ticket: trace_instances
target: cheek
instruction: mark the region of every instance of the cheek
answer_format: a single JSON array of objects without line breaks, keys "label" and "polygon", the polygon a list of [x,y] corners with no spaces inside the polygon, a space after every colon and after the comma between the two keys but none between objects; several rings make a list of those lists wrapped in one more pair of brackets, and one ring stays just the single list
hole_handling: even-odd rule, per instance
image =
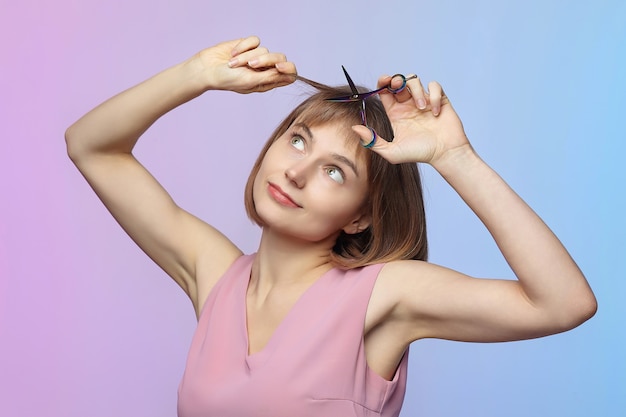
[{"label": "cheek", "polygon": [[258,202],[262,192],[265,185],[265,177],[264,172],[263,165],[261,165],[254,179],[252,186],[252,199],[256,206],[257,201]]},{"label": "cheek", "polygon": [[274,143],[268,150],[264,156],[261,162],[257,176],[271,171],[274,171],[281,166],[281,161],[284,160],[284,156],[281,156],[279,151]]},{"label": "cheek", "polygon": [[364,195],[351,193],[341,197],[341,193],[333,192],[327,195],[325,200],[320,199],[319,208],[322,213],[330,220],[330,222],[341,227],[345,226],[349,222],[350,222],[363,213],[364,202],[366,197]]},{"label": "cheek", "polygon": [[269,169],[272,165],[273,157],[272,159],[272,154],[270,153],[271,149],[272,148],[270,148],[261,161],[254,180],[255,184],[261,180],[263,178],[264,178]]}]

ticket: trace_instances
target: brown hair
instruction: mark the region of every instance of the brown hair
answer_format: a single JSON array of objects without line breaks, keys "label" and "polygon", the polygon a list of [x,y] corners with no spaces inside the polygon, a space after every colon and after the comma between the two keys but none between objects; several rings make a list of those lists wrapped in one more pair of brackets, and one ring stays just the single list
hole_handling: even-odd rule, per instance
[{"label": "brown hair", "polygon": [[[366,205],[372,218],[371,226],[358,234],[350,234],[341,232],[331,254],[332,261],[338,267],[348,269],[378,263],[402,259],[427,260],[427,240],[425,214],[420,174],[416,163],[391,164],[375,152],[359,147],[367,156],[367,168],[370,185]],[[341,122],[348,127],[361,123],[360,114],[361,102],[331,102],[326,99],[352,94],[348,86],[332,87],[315,82],[299,76],[297,79],[315,88],[317,92],[302,102],[279,124],[266,143],[252,169],[245,188],[245,205],[247,213],[251,220],[262,227],[264,223],[256,211],[252,192],[253,184],[266,152],[275,140],[285,133],[296,120],[311,126],[318,126],[333,122]],[[371,96],[366,99],[366,116],[369,126],[387,140],[392,140],[393,135],[392,127],[379,97]],[[359,90],[366,90],[359,86]]]}]

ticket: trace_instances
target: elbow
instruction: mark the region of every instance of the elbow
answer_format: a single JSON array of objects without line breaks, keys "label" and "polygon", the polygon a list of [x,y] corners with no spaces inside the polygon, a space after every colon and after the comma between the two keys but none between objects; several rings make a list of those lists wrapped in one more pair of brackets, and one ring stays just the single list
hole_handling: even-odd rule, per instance
[{"label": "elbow", "polygon": [[561,331],[567,331],[577,327],[593,317],[597,313],[598,305],[596,298],[590,289],[583,293],[571,298],[565,307],[563,308],[562,313],[558,321]]},{"label": "elbow", "polygon": [[65,132],[65,139],[66,151],[69,158],[75,163],[78,156],[77,141],[74,125],[71,125]]},{"label": "elbow", "polygon": [[598,302],[592,290],[585,281],[585,283],[579,291],[573,298],[573,304],[575,312],[575,317],[577,318],[576,325],[579,325],[592,318],[596,314],[598,307]]},{"label": "elbow", "polygon": [[64,137],[65,138],[66,152],[71,161],[79,168],[82,163],[89,155],[93,153],[89,146],[89,141],[85,139],[85,134],[74,124],[66,129]]},{"label": "elbow", "polygon": [[580,324],[592,318],[596,314],[598,307],[597,299],[590,289],[585,301],[584,304],[580,310]]}]

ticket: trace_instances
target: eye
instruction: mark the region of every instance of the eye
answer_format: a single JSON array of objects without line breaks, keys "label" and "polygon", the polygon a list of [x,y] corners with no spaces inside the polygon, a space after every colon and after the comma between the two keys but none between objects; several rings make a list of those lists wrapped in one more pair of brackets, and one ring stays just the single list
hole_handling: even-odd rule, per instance
[{"label": "eye", "polygon": [[328,167],[327,169],[326,167],[326,172],[329,177],[335,181],[340,184],[344,184],[344,176],[343,171],[336,167]]},{"label": "eye", "polygon": [[291,145],[298,150],[303,151],[304,149],[304,144],[305,146],[304,139],[299,135],[295,134],[291,137],[290,141]]}]

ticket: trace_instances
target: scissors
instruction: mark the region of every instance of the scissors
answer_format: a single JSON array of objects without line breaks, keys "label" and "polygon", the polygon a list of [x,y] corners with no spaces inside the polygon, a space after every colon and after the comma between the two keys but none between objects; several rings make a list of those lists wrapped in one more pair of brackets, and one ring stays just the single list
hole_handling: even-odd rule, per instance
[{"label": "scissors", "polygon": [[[366,148],[371,148],[374,144],[376,140],[376,134],[374,130],[367,125],[366,114],[366,99],[371,96],[377,94],[386,89],[393,94],[397,94],[405,89],[407,81],[418,77],[415,75],[411,75],[406,77],[402,74],[396,74],[392,76],[389,85],[361,94],[343,65],[342,69],[352,92],[352,94],[347,96],[343,96],[327,99],[327,101],[336,102],[354,102],[361,101],[362,105],[360,112],[363,125],[369,128],[372,133],[372,140],[363,146]],[[391,82],[396,78],[402,79],[402,84],[397,88],[391,88]]]}]

